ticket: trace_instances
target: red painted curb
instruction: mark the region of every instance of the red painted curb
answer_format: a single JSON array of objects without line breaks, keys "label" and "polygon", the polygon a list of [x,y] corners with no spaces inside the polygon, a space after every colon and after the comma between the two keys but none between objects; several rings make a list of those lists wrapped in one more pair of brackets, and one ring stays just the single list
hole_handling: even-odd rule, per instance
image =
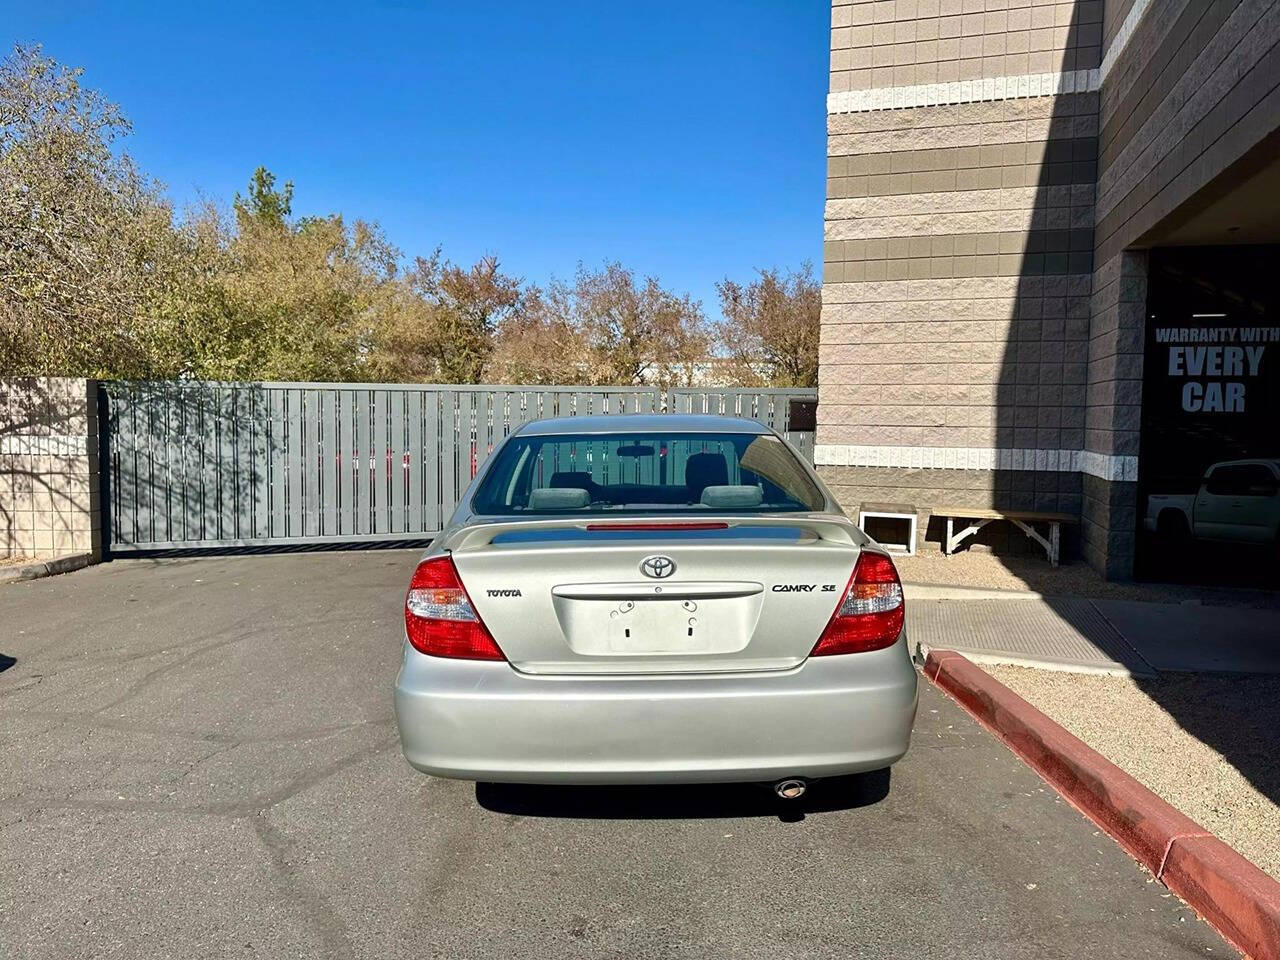
[{"label": "red painted curb", "polygon": [[1255,960],[1280,960],[1280,883],[1264,872],[960,654],[942,649],[929,652],[924,668],[925,676],[954,698],[1073,805],[1111,835],[1130,854],[1211,923],[1229,942]]},{"label": "red painted curb", "polygon": [[1280,957],[1280,884],[1216,837],[1202,836],[1175,840],[1159,879],[1191,905],[1230,941],[1256,960]]}]

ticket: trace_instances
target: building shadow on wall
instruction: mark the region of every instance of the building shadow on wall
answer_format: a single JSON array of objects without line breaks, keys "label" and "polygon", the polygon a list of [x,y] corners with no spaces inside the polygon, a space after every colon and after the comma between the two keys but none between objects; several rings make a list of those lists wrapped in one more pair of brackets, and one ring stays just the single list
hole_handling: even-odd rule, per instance
[{"label": "building shadow on wall", "polygon": [[78,420],[83,414],[83,400],[56,389],[56,380],[40,377],[0,378],[0,556],[51,556],[64,551],[61,540],[74,534],[76,519],[94,495],[85,478],[78,478],[76,462],[83,453],[67,449],[65,438],[83,436],[86,427]]},{"label": "building shadow on wall", "polygon": [[[968,492],[975,502],[966,504],[1007,510],[1062,513],[1082,517],[1093,478],[1082,472],[1078,451],[1110,448],[1109,430],[1138,430],[1132,423],[1086,423],[1086,411],[1091,405],[1104,419],[1117,404],[1116,382],[1142,374],[1118,370],[1115,311],[1094,317],[1095,249],[1094,227],[1099,155],[1099,93],[1081,92],[1053,97],[1043,149],[1029,133],[1026,143],[1001,145],[1001,188],[1007,192],[1032,190],[1025,229],[978,236],[974,276],[998,276],[1005,286],[992,300],[1011,295],[1007,333],[992,390],[993,416],[988,424],[969,423],[971,445],[1001,450],[1003,469],[993,470],[989,490]],[[1254,675],[1233,681],[1220,675],[1173,673],[1134,682],[1190,734],[1220,754],[1265,795],[1280,803],[1280,767],[1275,762],[1274,733],[1279,718],[1272,706],[1253,703],[1245,692],[1276,679]],[[1066,630],[1073,630],[1075,599],[1053,597],[1055,574],[1041,549],[1009,523],[988,525],[977,538],[1011,573],[1033,581]],[[1076,51],[1098,49],[1081,40],[1101,30],[1099,4],[1077,3],[1072,11],[1061,72],[1099,68],[1098,54],[1084,62]],[[1121,500],[1102,504],[1110,529],[1136,534],[1138,521],[1133,504]],[[1064,525],[1061,536],[1064,561],[1081,562],[1085,547],[1082,525]],[[933,516],[926,537],[942,541],[945,521]],[[1036,126],[1041,121],[1033,99],[1020,101]],[[1101,443],[1086,445],[1086,431],[1099,431]],[[1121,277],[1100,277],[1099,284],[1121,283]],[[1211,695],[1216,690],[1231,691],[1220,698]]]},{"label": "building shadow on wall", "polygon": [[[1079,516],[1083,506],[1081,474],[1072,467],[1071,452],[1084,448],[1094,241],[1094,198],[1097,180],[1099,93],[1086,91],[1053,97],[1043,140],[1028,135],[1020,165],[1015,150],[1006,150],[1002,172],[1002,187],[1032,191],[1024,235],[1000,233],[995,261],[1000,277],[1012,285],[1013,302],[995,386],[994,445],[1006,459],[1007,468],[993,472],[992,506],[999,509],[1064,513]],[[1060,71],[1064,74],[1098,68],[1099,58],[1089,40],[1088,32],[1101,32],[1101,22],[1081,22],[1082,9],[1094,10],[1101,5],[1076,3],[1072,11]],[[1043,551],[1009,523],[992,526],[995,548],[1014,555],[1043,557]],[[1081,529],[1067,524],[1062,530],[1064,556],[1080,556]],[[1030,122],[1039,128],[1043,114],[1033,113]]]},{"label": "building shadow on wall", "polygon": [[[1007,322],[994,378],[971,384],[967,445],[998,450],[996,465],[960,505],[1081,515],[1084,493],[1075,452],[1084,448],[1094,242],[1094,207],[1098,152],[1098,93],[1086,91],[1052,97],[1009,100],[1009,120],[1027,119],[1027,141],[992,144],[980,147],[984,188],[997,198],[1002,229],[966,238],[965,256],[956,255],[954,276],[981,278],[965,307],[982,311],[985,302],[996,306],[971,318]],[[1073,77],[1099,66],[1093,32],[1101,33],[1101,22],[1081,22],[1081,7],[1100,17],[1097,4],[1076,4],[1067,29],[1067,45],[1057,69]],[[987,525],[969,544],[1002,557],[1044,558],[1045,551],[1008,522]],[[1081,557],[1081,528],[1068,523],[1061,529],[1063,558]],[[930,517],[926,538],[937,543],[945,541],[945,517]],[[1039,105],[1051,103],[1047,116]]]}]

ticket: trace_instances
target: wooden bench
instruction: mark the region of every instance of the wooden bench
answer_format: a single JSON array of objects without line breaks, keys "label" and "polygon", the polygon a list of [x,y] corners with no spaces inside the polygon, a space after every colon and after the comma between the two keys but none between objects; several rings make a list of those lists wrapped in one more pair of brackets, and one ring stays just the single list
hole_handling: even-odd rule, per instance
[{"label": "wooden bench", "polygon": [[[943,547],[944,554],[951,555],[963,541],[974,535],[983,527],[996,520],[1007,520],[1016,526],[1028,537],[1043,547],[1053,567],[1059,566],[1060,552],[1060,526],[1065,523],[1077,523],[1077,518],[1070,514],[1035,511],[1011,510],[959,507],[936,507],[930,512],[935,516],[946,517],[946,536]],[[1047,539],[1033,527],[1032,523],[1044,523],[1048,525],[1049,535]],[[954,529],[956,520],[973,521],[966,527],[958,531]]]}]

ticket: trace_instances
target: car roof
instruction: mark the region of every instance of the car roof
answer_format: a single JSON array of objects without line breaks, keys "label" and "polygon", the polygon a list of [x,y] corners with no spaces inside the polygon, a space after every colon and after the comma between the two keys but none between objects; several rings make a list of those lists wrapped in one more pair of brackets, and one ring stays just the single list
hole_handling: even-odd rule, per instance
[{"label": "car roof", "polygon": [[1211,465],[1214,469],[1226,467],[1239,466],[1265,465],[1280,469],[1280,458],[1253,458],[1251,459],[1239,459],[1227,461],[1221,461]]},{"label": "car roof", "polygon": [[717,415],[665,414],[614,414],[610,415],[590,415],[541,419],[528,422],[513,433],[520,435],[543,435],[597,433],[681,433],[726,433],[765,434],[771,431],[761,423],[752,419]]}]

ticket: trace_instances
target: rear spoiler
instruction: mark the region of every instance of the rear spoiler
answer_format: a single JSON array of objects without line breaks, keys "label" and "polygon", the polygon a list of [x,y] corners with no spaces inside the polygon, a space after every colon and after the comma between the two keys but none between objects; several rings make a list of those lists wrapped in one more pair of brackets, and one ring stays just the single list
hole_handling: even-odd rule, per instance
[{"label": "rear spoiler", "polygon": [[637,523],[644,523],[646,528],[660,534],[661,527],[668,524],[676,530],[696,525],[705,529],[708,524],[739,530],[752,527],[788,527],[802,530],[821,540],[852,546],[863,546],[869,541],[844,516],[833,514],[805,514],[781,516],[721,516],[694,514],[640,520],[634,517],[604,515],[585,517],[498,520],[467,524],[444,539],[440,544],[445,551],[464,552],[485,548],[500,536],[528,532],[547,532],[559,530],[575,530],[607,533],[609,526],[634,530]]}]

